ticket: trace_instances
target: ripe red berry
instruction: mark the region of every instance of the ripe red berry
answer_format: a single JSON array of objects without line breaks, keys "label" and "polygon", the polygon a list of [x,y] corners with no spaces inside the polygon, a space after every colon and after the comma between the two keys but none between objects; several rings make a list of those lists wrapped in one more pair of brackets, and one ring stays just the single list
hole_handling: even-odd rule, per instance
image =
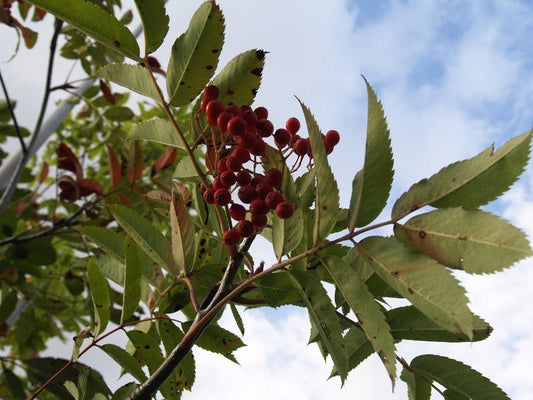
[{"label": "ripe red berry", "polygon": [[267,223],[267,216],[264,214],[259,214],[257,215],[252,215],[252,223],[256,228],[260,228],[264,227]]},{"label": "ripe red berry", "polygon": [[290,141],[291,139],[291,135],[289,131],[285,129],[281,128],[275,131],[274,136],[275,142],[278,147],[282,148],[287,145]]},{"label": "ripe red berry", "polygon": [[220,182],[229,187],[230,187],[236,183],[236,178],[235,174],[231,171],[224,171],[224,172],[220,174]]},{"label": "ripe red berry", "polygon": [[222,111],[219,115],[217,119],[217,124],[221,132],[226,132],[227,130],[228,123],[231,118],[233,118],[232,114],[226,111]]},{"label": "ripe red berry", "polygon": [[267,137],[271,136],[274,130],[274,127],[271,121],[267,119],[262,119],[258,121],[257,120],[256,128],[257,132],[263,137]]},{"label": "ripe red berry", "polygon": [[259,183],[263,182],[267,181],[266,180],[265,176],[264,176],[260,174],[254,174],[254,176],[251,182],[252,187],[253,186],[257,186]]},{"label": "ripe red berry", "polygon": [[297,133],[300,128],[300,121],[295,117],[290,117],[286,122],[286,129],[293,135]]},{"label": "ripe red berry", "polygon": [[274,191],[271,191],[271,192],[267,194],[265,198],[265,202],[270,209],[275,209],[277,205],[285,200],[285,199],[282,193]]},{"label": "ripe red berry", "polygon": [[202,99],[200,103],[200,108],[204,113],[206,110],[206,108],[209,102],[213,101],[215,99],[206,97]]},{"label": "ripe red berry", "polygon": [[250,153],[257,156],[264,156],[266,153],[266,144],[264,141],[261,137],[256,137],[256,141],[255,143],[250,150]]},{"label": "ripe red berry", "polygon": [[228,123],[227,126],[228,133],[233,136],[237,136],[242,135],[245,131],[247,126],[246,122],[243,118],[239,116],[234,116],[236,117],[231,118]]},{"label": "ripe red berry", "polygon": [[208,188],[210,189],[205,190],[203,194],[204,201],[208,204],[214,204],[215,202],[214,198],[215,190],[212,188]]},{"label": "ripe red berry", "polygon": [[251,131],[247,131],[238,136],[238,146],[247,149],[252,149],[256,143],[257,139],[257,135]]},{"label": "ripe red berry", "polygon": [[242,112],[240,108],[240,107],[237,106],[233,104],[226,106],[226,111],[230,113],[235,116],[240,116]]},{"label": "ripe red berry", "polygon": [[264,119],[268,118],[268,110],[264,107],[261,106],[256,108],[255,109],[254,111],[257,116],[258,120]]},{"label": "ripe red berry", "polygon": [[216,100],[212,100],[207,104],[205,112],[206,112],[207,120],[210,125],[216,125],[217,123],[217,119],[221,113],[225,110],[225,108],[224,104],[220,101]]},{"label": "ripe red berry", "polygon": [[291,136],[290,143],[288,144],[293,145],[294,145],[297,141],[301,139],[301,137],[299,135],[295,134]]},{"label": "ripe red berry", "polygon": [[255,186],[256,193],[259,197],[264,199],[271,191],[272,193],[273,188],[269,183],[265,181],[266,182],[261,182]]},{"label": "ripe red berry", "polygon": [[237,224],[236,228],[239,233],[240,233],[241,237],[248,237],[252,235],[255,231],[255,228],[253,223],[247,220],[242,220]]},{"label": "ripe red berry", "polygon": [[269,208],[264,200],[260,198],[255,198],[250,204],[250,213],[253,215],[263,215],[268,213],[269,209]]},{"label": "ripe red berry", "polygon": [[304,139],[299,139],[295,144],[294,148],[294,152],[299,156],[303,156],[307,154],[309,152],[310,148],[310,144],[308,139]]},{"label": "ripe red berry", "polygon": [[231,200],[231,196],[230,192],[226,189],[224,188],[220,188],[222,189],[217,189],[214,194],[214,199],[216,204],[223,206],[229,204]]},{"label": "ripe red berry", "polygon": [[257,196],[254,187],[250,185],[246,185],[241,187],[240,187],[238,191],[238,196],[240,200],[244,203],[248,204],[252,202]]},{"label": "ripe red berry", "polygon": [[239,232],[235,229],[230,229],[223,233],[223,240],[224,244],[228,246],[232,246],[238,243],[241,238],[241,236]]},{"label": "ripe red berry", "polygon": [[265,176],[268,183],[274,187],[278,188],[278,190],[281,186],[283,176],[282,172],[278,169],[276,168],[272,168],[267,171]]},{"label": "ripe red berry", "polygon": [[237,183],[241,186],[245,186],[250,184],[252,180],[252,179],[251,175],[246,171],[244,170],[242,170],[238,172],[236,176]]},{"label": "ripe red berry", "polygon": [[226,165],[227,169],[231,171],[236,172],[240,171],[242,168],[242,164],[235,156],[231,156],[226,159]]},{"label": "ripe red berry", "polygon": [[226,163],[226,159],[224,158],[225,159],[220,159],[217,163],[217,169],[219,173],[221,173],[228,170]]},{"label": "ripe red berry", "polygon": [[340,136],[337,130],[330,130],[326,133],[325,138],[325,144],[329,146],[333,147],[338,144],[340,140]]},{"label": "ripe red berry", "polygon": [[245,120],[249,129],[254,129],[258,120],[257,116],[254,111],[250,108],[242,110],[242,116]]},{"label": "ripe red berry", "polygon": [[209,86],[207,86],[204,90],[204,98],[216,99],[219,95],[219,90],[217,86],[211,85]]},{"label": "ripe red berry", "polygon": [[276,206],[275,211],[276,214],[279,218],[284,219],[290,218],[293,214],[294,210],[294,208],[293,204],[287,201],[283,201]]},{"label": "ripe red berry", "polygon": [[233,156],[237,158],[241,163],[245,163],[250,160],[250,152],[246,149],[242,147],[238,146],[233,149]]},{"label": "ripe red berry", "polygon": [[232,218],[237,221],[241,221],[245,219],[246,215],[246,209],[242,205],[233,203],[235,204],[232,204],[229,210],[231,218]]}]

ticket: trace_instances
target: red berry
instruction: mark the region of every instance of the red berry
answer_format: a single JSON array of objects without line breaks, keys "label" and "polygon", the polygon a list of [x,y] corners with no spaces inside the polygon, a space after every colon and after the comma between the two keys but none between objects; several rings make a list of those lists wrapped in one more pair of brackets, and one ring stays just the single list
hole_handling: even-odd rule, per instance
[{"label": "red berry", "polygon": [[241,201],[248,204],[252,202],[257,196],[254,187],[250,185],[247,185],[240,187],[238,191],[238,196]]},{"label": "red berry", "polygon": [[293,145],[294,145],[297,141],[301,139],[301,137],[299,135],[295,134],[291,136],[290,143],[288,144]]},{"label": "red berry", "polygon": [[299,131],[300,127],[300,121],[295,117],[290,117],[286,122],[286,129],[293,135],[297,133]]},{"label": "red berry", "polygon": [[217,124],[221,132],[226,132],[227,130],[228,123],[231,118],[233,118],[232,114],[226,111],[222,111],[219,115],[217,119]]},{"label": "red berry", "polygon": [[214,197],[215,191],[216,190],[212,188],[208,188],[203,194],[204,201],[208,204],[214,204],[215,202]]},{"label": "red berry", "polygon": [[234,148],[233,152],[233,156],[237,158],[241,163],[245,163],[250,160],[250,152],[246,149],[242,147],[239,146]]},{"label": "red berry", "polygon": [[264,199],[268,193],[269,194],[273,189],[272,187],[268,182],[264,181],[266,182],[261,182],[255,186],[255,190],[258,196]]},{"label": "red berry", "polygon": [[217,119],[221,113],[225,110],[225,108],[224,104],[220,101],[216,100],[212,100],[207,104],[205,112],[206,112],[207,120],[210,125],[216,125],[217,123]]},{"label": "red berry", "polygon": [[299,156],[303,156],[307,154],[309,152],[310,148],[310,144],[308,139],[299,139],[295,144],[294,148],[294,152]]},{"label": "red berry", "polygon": [[209,98],[205,97],[207,98],[203,98],[200,103],[200,108],[204,113],[206,110],[206,106],[207,108],[208,103],[214,100],[213,98]]},{"label": "red berry", "polygon": [[243,133],[238,137],[238,146],[246,149],[250,149],[253,148],[256,143],[257,139],[257,137],[255,133],[248,131],[247,131]]},{"label": "red berry", "polygon": [[226,106],[226,111],[230,113],[235,116],[240,116],[242,112],[240,108],[240,107],[237,106],[233,104]]},{"label": "red berry", "polygon": [[254,111],[250,108],[251,109],[246,109],[242,111],[242,116],[245,120],[249,129],[253,129],[258,121],[257,115],[256,115]]},{"label": "red berry", "polygon": [[218,98],[219,94],[219,90],[217,86],[211,85],[209,86],[207,86],[204,90],[204,97],[207,98],[214,99]]},{"label": "red berry", "polygon": [[230,229],[223,233],[223,240],[224,244],[228,246],[232,246],[238,243],[241,238],[241,236],[239,232],[235,229]]},{"label": "red berry", "polygon": [[252,178],[250,174],[246,171],[242,170],[238,172],[236,176],[237,183],[241,186],[245,186],[250,184],[252,180]]},{"label": "red berry", "polygon": [[240,171],[242,168],[242,164],[235,156],[231,156],[226,159],[226,165],[227,169],[231,171],[236,172]]},{"label": "red berry", "polygon": [[294,207],[293,204],[287,201],[283,201],[276,206],[275,211],[276,215],[280,218],[282,219],[286,219],[291,217],[294,211]]},{"label": "red berry", "polygon": [[246,122],[243,118],[239,116],[234,116],[236,117],[231,118],[228,123],[227,126],[228,133],[232,135],[233,136],[237,136],[242,135],[245,131],[247,126]]},{"label": "red berry", "polygon": [[266,181],[271,185],[279,189],[281,186],[283,176],[282,172],[278,169],[276,168],[272,168],[266,172]]},{"label": "red berry", "polygon": [[236,183],[236,178],[235,174],[231,171],[224,171],[224,172],[220,174],[220,181],[225,185],[229,187],[230,187]]},{"label": "red berry", "polygon": [[219,173],[221,173],[228,170],[226,163],[226,159],[220,159],[217,163],[217,169]]},{"label": "red berry", "polygon": [[250,150],[250,153],[257,156],[264,156],[266,153],[266,144],[261,137],[256,137],[256,141],[255,143]]},{"label": "red berry", "polygon": [[214,199],[216,204],[223,206],[229,204],[231,200],[231,196],[230,192],[226,189],[224,188],[220,188],[222,189],[217,189],[214,194]]},{"label": "red berry", "polygon": [[241,237],[248,237],[252,235],[255,231],[255,228],[253,223],[247,220],[242,220],[237,224],[236,228],[239,233],[240,233]]},{"label": "red berry", "polygon": [[232,204],[232,205],[229,210],[231,218],[232,218],[237,221],[241,221],[245,219],[246,215],[246,210],[243,205],[237,204]]},{"label": "red berry", "polygon": [[281,128],[275,131],[274,136],[275,142],[278,147],[282,148],[287,145],[290,141],[291,139],[291,135],[289,131],[285,129]]},{"label": "red berry", "polygon": [[264,107],[261,106],[256,108],[255,109],[254,111],[257,116],[258,120],[264,119],[268,118],[268,110]]},{"label": "red berry", "polygon": [[267,119],[262,119],[257,122],[256,127],[257,132],[263,137],[267,137],[271,136],[274,130],[274,127],[271,121]]},{"label": "red berry", "polygon": [[264,215],[268,213],[269,209],[269,208],[264,200],[260,198],[255,198],[250,204],[250,213],[253,215]]},{"label": "red berry", "polygon": [[257,215],[252,215],[252,219],[251,217],[252,222],[255,227],[260,228],[264,227],[267,223],[267,216],[264,214],[259,214]]},{"label": "red berry", "polygon": [[266,180],[265,176],[264,176],[260,174],[255,174],[251,182],[252,187],[253,186],[257,186],[259,183],[263,182],[267,181]]},{"label": "red berry", "polygon": [[340,140],[340,136],[337,130],[330,130],[326,133],[325,138],[325,144],[329,146],[333,147],[338,144]]},{"label": "red berry", "polygon": [[285,200],[285,199],[282,193],[274,191],[271,191],[271,192],[267,194],[265,198],[265,202],[268,206],[271,209],[275,209],[277,205]]}]

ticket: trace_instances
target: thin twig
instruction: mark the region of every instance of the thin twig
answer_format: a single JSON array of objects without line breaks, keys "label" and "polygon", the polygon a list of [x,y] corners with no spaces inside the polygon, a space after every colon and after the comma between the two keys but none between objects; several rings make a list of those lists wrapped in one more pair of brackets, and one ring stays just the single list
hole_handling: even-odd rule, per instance
[{"label": "thin twig", "polygon": [[4,81],[0,70],[0,81],[4,94],[11,117],[13,121],[14,127],[20,142],[23,154],[27,154],[27,148],[23,139],[23,136],[17,121],[15,113]]}]

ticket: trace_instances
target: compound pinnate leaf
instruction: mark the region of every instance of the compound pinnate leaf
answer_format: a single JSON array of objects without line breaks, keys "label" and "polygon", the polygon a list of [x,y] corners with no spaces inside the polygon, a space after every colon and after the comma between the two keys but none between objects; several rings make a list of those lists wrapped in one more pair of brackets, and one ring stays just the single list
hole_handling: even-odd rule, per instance
[{"label": "compound pinnate leaf", "polygon": [[381,212],[385,206],[391,189],[393,178],[393,158],[389,131],[382,105],[371,86],[365,78],[368,95],[367,135],[364,166],[356,175],[354,179],[349,213],[349,229],[353,230],[356,226],[365,226],[374,220]]},{"label": "compound pinnate leaf", "polygon": [[377,237],[367,237],[356,246],[363,262],[367,262],[383,280],[397,292],[410,301],[413,305],[439,325],[453,332],[464,334],[471,338],[473,327],[472,315],[467,305],[468,300],[464,289],[446,267],[426,255],[416,252],[393,238]]},{"label": "compound pinnate leaf", "polygon": [[321,133],[317,123],[314,117],[308,108],[300,101],[305,118],[309,134],[315,167],[316,192],[315,201],[315,226],[313,234],[313,240],[315,244],[324,239],[330,234],[337,220],[337,215],[339,207],[339,191],[328,161]]},{"label": "compound pinnate leaf", "polygon": [[301,298],[307,309],[311,320],[318,331],[321,343],[330,355],[337,371],[343,382],[346,379],[348,371],[348,362],[346,353],[344,347],[344,341],[342,335],[342,329],[340,324],[334,307],[326,291],[317,277],[306,271],[293,270],[289,273],[294,285],[300,294]]},{"label": "compound pinnate leaf", "polygon": [[167,72],[167,89],[169,96],[169,104],[176,106],[181,106],[192,102],[202,90],[213,75],[217,67],[220,54],[224,40],[224,32],[225,28],[223,15],[219,7],[212,1],[205,1],[198,9],[193,16],[186,32],[177,38],[173,46]]},{"label": "compound pinnate leaf", "polygon": [[134,91],[140,94],[151,98],[158,102],[162,101],[151,79],[149,70],[139,65],[135,65],[123,63],[112,63],[104,66],[97,71],[96,76],[106,80],[108,80]]},{"label": "compound pinnate leaf", "polygon": [[143,27],[145,42],[145,53],[148,54],[152,53],[157,50],[164,40],[169,28],[169,18],[166,13],[164,0],[135,0],[135,3],[140,14]]},{"label": "compound pinnate leaf", "polygon": [[452,268],[461,269],[470,273],[492,273],[510,266],[517,261],[533,254],[525,234],[506,221],[490,213],[478,210],[468,210],[458,207],[437,210],[416,216],[411,219],[404,224],[396,224],[395,229],[395,234],[398,239],[433,258],[443,264]]},{"label": "compound pinnate leaf", "polygon": [[441,356],[428,354],[419,356],[415,358],[411,361],[410,366],[415,374],[421,376],[430,382],[435,381],[442,385],[447,389],[471,399],[482,399],[507,400],[510,398],[499,387],[477,371],[466,365],[456,360]]},{"label": "compound pinnate leaf", "polygon": [[451,164],[434,175],[415,184],[395,202],[392,212],[392,219],[400,219],[412,211],[427,205],[438,207],[463,207],[471,209],[477,208],[495,199],[509,188],[524,170],[528,160],[532,133],[531,131],[515,137],[495,151],[493,145],[473,158]]},{"label": "compound pinnate leaf", "polygon": [[91,259],[88,264],[87,269],[91,292],[92,300],[93,301],[95,318],[93,332],[95,336],[104,331],[110,319],[110,296],[108,284],[102,272],[96,263]]},{"label": "compound pinnate leaf", "polygon": [[28,2],[56,16],[62,20],[72,25],[104,45],[136,61],[142,61],[139,55],[139,46],[133,34],[114,16],[106,11],[101,7],[89,1],[81,0],[58,1],[56,0],[32,0]]}]

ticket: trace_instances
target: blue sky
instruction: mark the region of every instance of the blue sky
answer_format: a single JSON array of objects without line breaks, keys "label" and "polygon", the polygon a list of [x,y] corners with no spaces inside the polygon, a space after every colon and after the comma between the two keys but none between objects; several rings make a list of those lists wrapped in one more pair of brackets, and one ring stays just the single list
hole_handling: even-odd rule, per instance
[{"label": "blue sky", "polygon": [[[257,0],[242,2],[219,0],[227,21],[226,42],[222,55],[221,66],[239,52],[252,48],[269,50],[257,104],[267,106],[274,123],[279,126],[290,116],[302,117],[295,94],[311,108],[323,130],[336,129],[341,133],[341,143],[330,159],[341,191],[341,204],[348,206],[352,178],[363,163],[366,118],[366,91],[361,74],[366,76],[382,100],[389,124],[395,158],[395,181],[387,215],[394,200],[413,183],[432,174],[451,162],[473,156],[492,143],[500,146],[511,137],[533,127],[533,4],[527,0],[343,1],[298,0],[269,2]],[[385,371],[376,357],[372,357],[350,375],[342,390],[337,380],[327,380],[331,364],[325,365],[315,345],[306,346],[310,328],[306,314],[290,307],[277,313],[252,311],[243,313],[247,329],[244,339],[248,346],[236,353],[242,366],[236,366],[224,359],[201,351],[197,353],[197,381],[193,392],[184,396],[188,400],[203,399],[224,393],[222,398],[287,399],[407,399],[405,388],[399,381],[393,394]],[[513,399],[527,400],[533,391],[533,382],[528,374],[533,346],[533,310],[527,306],[533,293],[533,258],[501,274],[489,276],[458,275],[469,291],[472,308],[496,329],[487,341],[470,345],[425,345],[421,343],[404,343],[399,346],[400,355],[407,359],[427,351],[461,359],[500,384]],[[511,191],[489,207],[520,227],[533,239],[533,167],[529,168]],[[39,94],[20,99],[19,108],[28,110],[28,120],[39,101],[42,78],[29,61],[31,55],[21,50],[20,59],[1,67],[17,86],[12,91]],[[156,55],[165,64],[174,38],[184,31],[199,1],[168,2],[171,25],[168,42]],[[272,260],[271,252],[264,244],[254,247],[255,259]],[[62,65],[56,79],[59,84],[71,65]],[[21,75],[19,60],[26,63],[29,73]],[[87,358],[101,364],[101,355],[93,353]],[[224,316],[227,326],[237,332],[230,317]],[[39,51],[46,52],[45,41]]]}]

